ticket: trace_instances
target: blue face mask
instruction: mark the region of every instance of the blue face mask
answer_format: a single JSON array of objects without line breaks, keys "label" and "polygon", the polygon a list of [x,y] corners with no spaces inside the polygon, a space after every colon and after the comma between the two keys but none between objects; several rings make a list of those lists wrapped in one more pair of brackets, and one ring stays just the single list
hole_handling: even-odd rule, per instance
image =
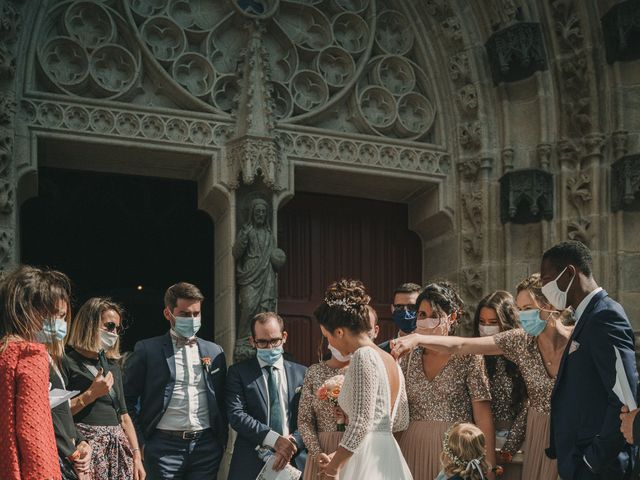
[{"label": "blue face mask", "polygon": [[545,328],[548,323],[540,318],[540,309],[530,309],[530,310],[519,311],[519,317],[520,323],[523,329],[529,334],[533,336],[539,336]]},{"label": "blue face mask", "polygon": [[67,322],[63,319],[52,319],[43,321],[43,327],[40,331],[36,333],[36,341],[43,343],[52,343],[54,340],[61,341],[66,337],[67,329]]},{"label": "blue face mask", "polygon": [[393,311],[392,317],[396,326],[402,331],[406,333],[412,333],[416,328],[416,312],[412,310],[407,310],[403,308],[398,308]]},{"label": "blue face mask", "polygon": [[283,347],[276,347],[274,348],[257,348],[257,358],[265,363],[269,365],[273,365],[282,357],[283,353]]},{"label": "blue face mask", "polygon": [[194,337],[199,330],[201,326],[201,316],[193,317],[179,317],[175,317],[175,322],[174,329],[176,333],[185,338],[189,338]]}]

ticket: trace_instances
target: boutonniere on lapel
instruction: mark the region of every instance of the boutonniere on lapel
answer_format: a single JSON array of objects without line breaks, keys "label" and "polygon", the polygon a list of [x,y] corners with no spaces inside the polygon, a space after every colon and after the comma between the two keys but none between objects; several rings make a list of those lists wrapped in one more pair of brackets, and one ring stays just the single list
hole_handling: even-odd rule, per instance
[{"label": "boutonniere on lapel", "polygon": [[201,360],[203,368],[205,369],[207,373],[211,373],[212,358],[211,360],[211,358],[207,356],[208,357],[201,357]]},{"label": "boutonniere on lapel", "polygon": [[569,351],[569,354],[571,354],[578,350],[580,346],[580,343],[576,341],[572,341],[571,344]]}]

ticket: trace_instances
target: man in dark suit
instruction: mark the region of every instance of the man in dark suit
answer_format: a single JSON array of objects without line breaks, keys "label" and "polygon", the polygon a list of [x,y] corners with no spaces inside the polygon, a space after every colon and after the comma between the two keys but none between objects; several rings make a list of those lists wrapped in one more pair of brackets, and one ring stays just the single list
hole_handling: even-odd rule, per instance
[{"label": "man in dark suit", "polygon": [[179,478],[186,480],[215,479],[226,446],[228,431],[224,401],[224,388],[226,373],[226,362],[222,348],[214,343],[200,339],[196,335],[200,327],[202,294],[196,286],[182,282],[172,286],[166,291],[164,315],[172,327],[167,334],[137,342],[133,354],[126,360],[124,386],[126,403],[137,430],[138,438],[143,448],[145,466],[148,480]]},{"label": "man in dark suit", "polygon": [[264,465],[257,450],[273,452],[276,457],[274,467],[280,470],[293,460],[299,469],[304,468],[303,445],[302,440],[297,430],[298,405],[306,367],[283,359],[283,344],[288,340],[282,317],[272,312],[257,314],[251,321],[251,333],[250,342],[257,350],[257,357],[232,365],[229,369],[227,380],[227,412],[230,425],[237,433],[228,479],[233,480],[255,479]]},{"label": "man in dark suit", "polygon": [[612,389],[616,381],[616,349],[620,354],[629,384],[634,387],[637,383],[634,335],[624,310],[597,285],[592,275],[592,260],[590,250],[580,242],[570,241],[558,244],[544,253],[541,265],[542,292],[556,309],[563,310],[569,306],[575,309],[576,325],[562,357],[551,401],[551,436],[547,456],[558,459],[558,470],[562,480],[591,479],[614,480],[628,478],[632,469],[633,447],[627,445],[620,431],[620,411],[622,404]]},{"label": "man in dark suit", "polygon": [[[397,336],[403,336],[412,333],[416,327],[416,315],[417,309],[415,303],[418,296],[421,290],[421,286],[414,283],[403,283],[394,289],[393,302],[390,306],[393,320],[398,330]],[[378,345],[389,354],[391,352],[390,339]]]}]

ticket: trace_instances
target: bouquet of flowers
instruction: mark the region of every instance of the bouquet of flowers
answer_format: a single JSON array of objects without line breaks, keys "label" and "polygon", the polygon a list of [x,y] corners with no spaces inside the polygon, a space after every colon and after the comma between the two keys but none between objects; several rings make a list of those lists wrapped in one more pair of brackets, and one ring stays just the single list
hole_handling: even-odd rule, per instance
[{"label": "bouquet of flowers", "polygon": [[[338,400],[344,381],[344,375],[337,375],[326,380],[316,393],[318,399],[322,401],[328,401],[334,409],[338,406]],[[337,426],[336,424],[337,431],[345,431],[345,421],[343,416],[337,416]]]}]

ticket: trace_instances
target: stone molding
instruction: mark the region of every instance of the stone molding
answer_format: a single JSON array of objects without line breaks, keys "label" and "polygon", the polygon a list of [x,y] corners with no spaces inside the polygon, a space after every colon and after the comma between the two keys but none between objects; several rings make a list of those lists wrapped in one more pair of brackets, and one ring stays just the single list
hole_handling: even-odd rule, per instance
[{"label": "stone molding", "polygon": [[611,211],[616,212],[621,210],[630,211],[640,211],[640,154],[635,154],[622,157],[611,165]]}]

